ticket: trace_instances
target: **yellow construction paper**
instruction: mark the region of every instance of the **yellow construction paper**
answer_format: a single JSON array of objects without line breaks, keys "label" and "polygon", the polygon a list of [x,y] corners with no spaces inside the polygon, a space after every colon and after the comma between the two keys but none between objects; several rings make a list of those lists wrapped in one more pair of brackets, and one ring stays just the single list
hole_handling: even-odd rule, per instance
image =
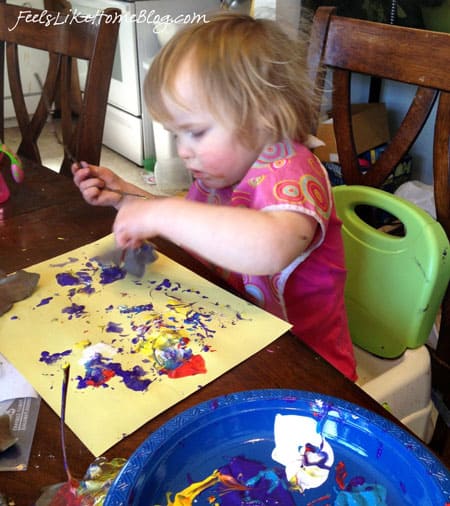
[{"label": "yellow construction paper", "polygon": [[[66,423],[96,457],[154,417],[216,378],[272,342],[290,328],[289,324],[218,287],[159,253],[156,261],[148,266],[142,280],[128,274],[122,279],[105,284],[102,280],[108,268],[116,268],[98,262],[97,257],[114,248],[114,238],[110,235],[96,242],[26,269],[41,274],[36,292],[31,297],[15,304],[11,310],[0,318],[0,351],[26,378],[56,413],[60,413],[63,372],[61,367],[67,362],[71,365],[66,414]],[[195,369],[183,377],[172,377],[191,361]]]}]

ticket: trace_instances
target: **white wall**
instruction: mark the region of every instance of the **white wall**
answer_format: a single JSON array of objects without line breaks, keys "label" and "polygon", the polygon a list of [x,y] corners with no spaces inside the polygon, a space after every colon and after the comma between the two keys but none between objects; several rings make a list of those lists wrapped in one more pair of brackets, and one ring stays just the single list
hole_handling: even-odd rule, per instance
[{"label": "white wall", "polygon": [[[433,181],[433,158],[432,151],[434,131],[434,122],[436,114],[436,105],[435,105],[421,133],[416,140],[410,151],[412,157],[413,169],[412,178],[422,181],[430,185]],[[393,82],[385,82],[383,86],[380,100],[386,103],[387,108],[389,112],[389,120],[394,130],[400,124],[414,96],[416,89],[414,86]]]}]

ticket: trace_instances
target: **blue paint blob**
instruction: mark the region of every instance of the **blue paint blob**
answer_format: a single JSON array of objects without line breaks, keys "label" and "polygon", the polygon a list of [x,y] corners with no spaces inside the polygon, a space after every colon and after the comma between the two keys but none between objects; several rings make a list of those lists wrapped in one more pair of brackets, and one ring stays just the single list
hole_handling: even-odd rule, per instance
[{"label": "blue paint blob", "polygon": [[378,484],[365,484],[352,487],[352,489],[338,492],[337,496],[334,503],[334,506],[351,506],[355,505],[368,506],[387,506],[386,498],[387,494],[385,487]]},{"label": "blue paint blob", "polygon": [[136,314],[141,313],[145,311],[149,311],[153,310],[153,304],[149,303],[148,304],[132,306],[120,306],[119,310],[121,314],[129,314],[131,313]]}]

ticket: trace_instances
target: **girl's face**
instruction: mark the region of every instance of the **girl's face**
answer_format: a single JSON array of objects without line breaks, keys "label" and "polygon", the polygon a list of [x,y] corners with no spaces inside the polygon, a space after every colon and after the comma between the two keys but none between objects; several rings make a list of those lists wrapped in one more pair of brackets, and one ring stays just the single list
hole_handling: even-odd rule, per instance
[{"label": "girl's face", "polygon": [[252,149],[243,146],[235,136],[233,128],[217,120],[208,110],[204,102],[196,91],[195,83],[190,74],[188,67],[185,63],[178,73],[175,89],[178,100],[186,107],[182,107],[169,96],[165,96],[165,104],[171,116],[171,120],[163,126],[175,134],[178,154],[194,177],[202,182],[206,187],[218,189],[227,187],[238,183],[245,175],[258,156],[262,148]]}]

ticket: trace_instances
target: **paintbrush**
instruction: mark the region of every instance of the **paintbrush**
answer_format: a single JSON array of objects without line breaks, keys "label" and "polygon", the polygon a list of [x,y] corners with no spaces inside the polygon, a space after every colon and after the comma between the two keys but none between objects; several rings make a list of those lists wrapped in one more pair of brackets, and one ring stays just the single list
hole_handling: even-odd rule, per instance
[{"label": "paintbrush", "polygon": [[[49,117],[53,135],[59,145],[61,145],[63,149],[66,156],[70,159],[72,163],[77,165],[79,167],[83,167],[83,164],[79,162],[77,158],[73,154],[67,145],[60,136],[56,127],[56,124],[54,120],[54,111],[52,110],[50,102],[46,93],[45,92],[44,87],[39,75],[36,72],[34,75],[36,79],[41,90],[42,96],[47,113]],[[130,192],[122,191],[124,190],[110,188],[110,187],[106,185],[101,189],[108,191],[118,194],[122,196],[129,196],[141,198],[149,200],[151,197],[141,194]]]},{"label": "paintbrush", "polygon": [[97,501],[105,498],[110,485],[117,474],[125,463],[125,459],[113,459],[108,463],[104,457],[97,459],[89,467],[88,471],[82,481],[74,479],[70,471],[67,458],[64,426],[65,428],[65,415],[67,399],[70,370],[70,364],[66,363],[63,367],[63,380],[62,380],[60,433],[63,458],[63,463],[67,478],[67,482],[60,484],[50,486],[45,488],[40,498],[36,501],[35,506],[83,506],[97,504],[104,504]]},{"label": "paintbrush", "polygon": [[61,405],[60,432],[64,467],[69,483],[73,483],[73,478],[69,468],[66,450],[65,435],[65,416],[67,400],[68,388],[70,372],[70,364],[66,363],[63,367],[63,380],[62,384]]},{"label": "paintbrush", "polygon": [[152,198],[148,196],[141,194],[131,192],[127,192],[122,190],[110,188],[109,186],[104,186],[103,189],[111,192],[119,194],[123,196],[130,196],[144,199],[149,200]]},{"label": "paintbrush", "polygon": [[67,482],[47,487],[42,495],[36,503],[36,506],[80,506],[84,504],[78,495],[77,490],[80,483],[73,478],[69,468],[66,449],[65,436],[65,415],[67,399],[70,368],[70,364],[66,363],[63,367],[63,375],[61,395],[60,431],[63,460],[63,463],[67,478]]}]

